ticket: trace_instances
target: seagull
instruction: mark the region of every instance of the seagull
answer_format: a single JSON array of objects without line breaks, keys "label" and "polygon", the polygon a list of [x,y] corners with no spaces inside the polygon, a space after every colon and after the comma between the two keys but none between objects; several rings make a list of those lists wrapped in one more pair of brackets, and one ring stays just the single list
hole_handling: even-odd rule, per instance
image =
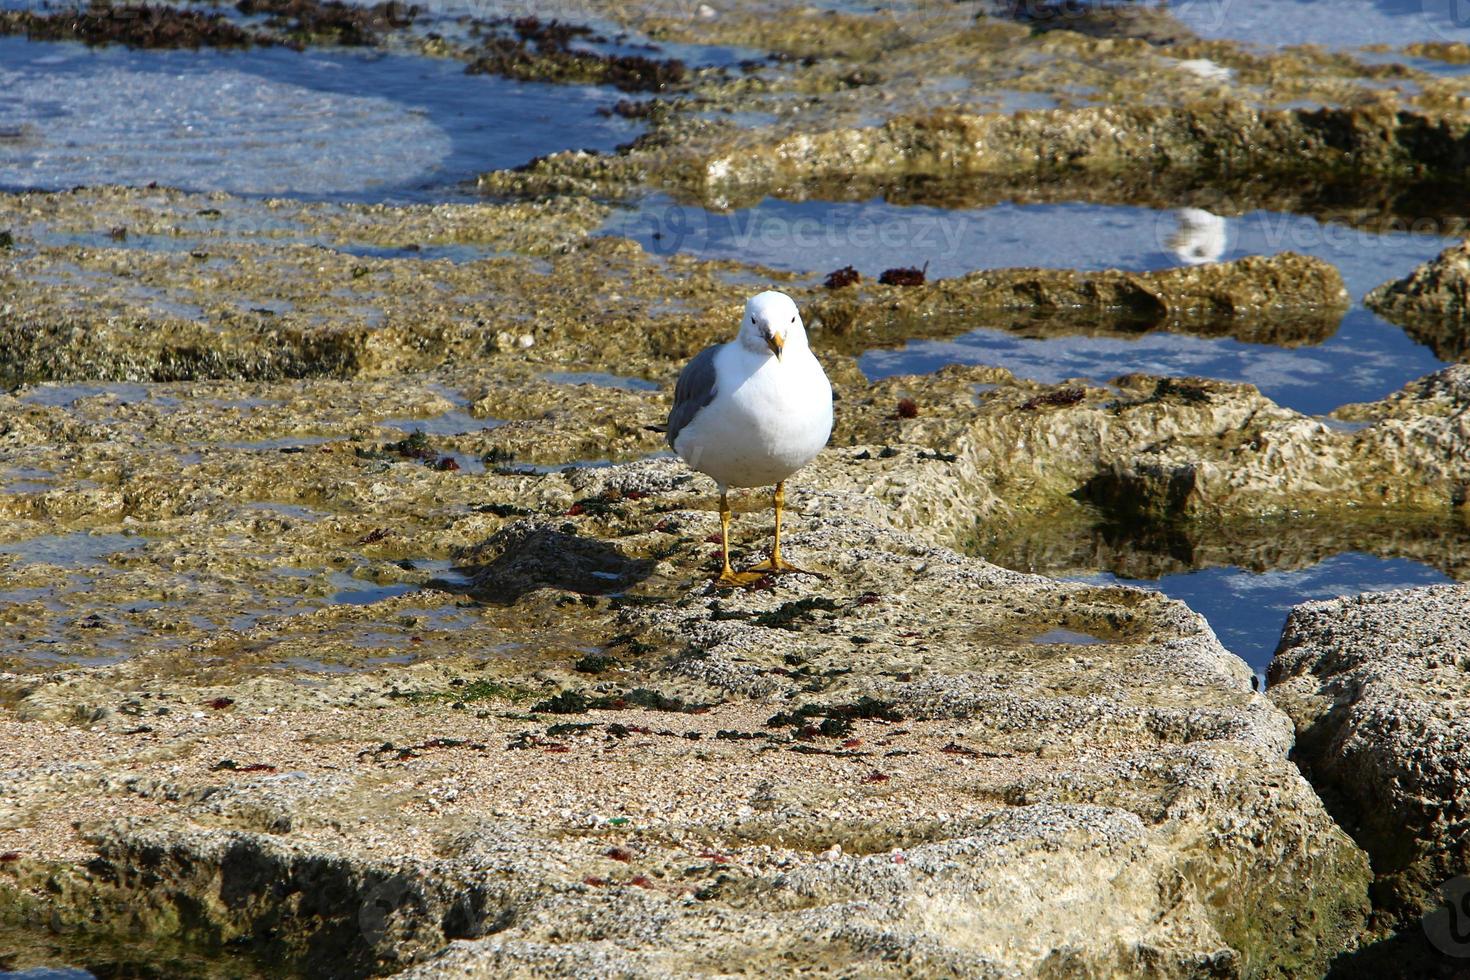
[{"label": "seagull", "polygon": [[1166,241],[1166,245],[1181,262],[1193,266],[1217,261],[1225,253],[1228,243],[1227,223],[1225,218],[1203,209],[1188,207],[1176,211],[1177,229]]},{"label": "seagull", "polygon": [[[832,387],[810,348],[797,306],[787,294],[768,290],[748,299],[736,339],[706,348],[688,362],[679,375],[667,427],[667,442],[690,467],[711,476],[719,486],[723,562],[717,583],[729,586],[750,584],[769,572],[803,571],[783,560],[780,549],[785,480],[812,460],[829,440],[833,422]],[[729,558],[729,487],[760,487],[774,484],[775,539],[769,558],[745,571],[733,572]]]}]

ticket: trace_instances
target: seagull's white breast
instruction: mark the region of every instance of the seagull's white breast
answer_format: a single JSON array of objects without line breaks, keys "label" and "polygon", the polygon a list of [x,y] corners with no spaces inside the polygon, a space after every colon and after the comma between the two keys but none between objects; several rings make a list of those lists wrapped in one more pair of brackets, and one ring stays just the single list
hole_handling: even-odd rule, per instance
[{"label": "seagull's white breast", "polygon": [[751,352],[736,342],[724,345],[715,357],[716,395],[677,436],[675,449],[692,467],[706,473],[723,486],[748,487],[772,485],[785,479],[812,460],[828,441],[833,423],[831,386],[810,349],[788,350],[783,359]]}]

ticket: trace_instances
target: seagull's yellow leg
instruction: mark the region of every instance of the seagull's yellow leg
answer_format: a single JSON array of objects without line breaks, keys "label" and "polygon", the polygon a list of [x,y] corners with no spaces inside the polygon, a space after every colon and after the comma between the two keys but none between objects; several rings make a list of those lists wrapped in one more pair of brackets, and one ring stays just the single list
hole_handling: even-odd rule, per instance
[{"label": "seagull's yellow leg", "polygon": [[721,492],[719,510],[721,522],[722,550],[722,570],[715,582],[720,585],[735,586],[747,585],[759,580],[763,576],[755,571],[735,572],[731,567],[729,557],[729,529],[731,514],[727,492],[722,488]]},{"label": "seagull's yellow leg", "polygon": [[801,572],[809,574],[815,574],[784,561],[781,556],[780,548],[782,521],[784,505],[784,481],[776,484],[773,497],[775,516],[775,527],[773,547],[769,558],[751,567],[751,572]]}]

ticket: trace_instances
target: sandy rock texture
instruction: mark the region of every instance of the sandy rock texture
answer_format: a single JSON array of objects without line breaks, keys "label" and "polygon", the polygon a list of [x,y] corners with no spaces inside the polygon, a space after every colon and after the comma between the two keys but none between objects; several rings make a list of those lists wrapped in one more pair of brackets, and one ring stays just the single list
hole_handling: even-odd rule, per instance
[{"label": "sandy rock texture", "polygon": [[[511,517],[455,558],[463,579],[360,607],[337,606],[209,636],[180,653],[144,651],[117,666],[5,678],[6,861],[0,873],[10,918],[108,934],[182,932],[192,941],[349,976],[415,964],[410,976],[763,973],[797,962],[819,975],[1073,972],[1235,975],[1316,971],[1347,944],[1366,914],[1366,864],[1286,758],[1291,729],[1195,613],[1154,593],[1055,582],[990,566],[903,530],[904,519],[879,499],[847,488],[864,462],[834,459],[808,485],[789,543],[792,556],[829,576],[788,575],[757,591],[720,592],[701,578],[713,522],[704,493],[675,462],[662,460],[541,477],[543,499],[585,502]],[[307,648],[349,669],[322,672],[296,662]],[[449,614],[470,618],[465,630],[444,629]],[[403,649],[412,661],[373,664]]]}]

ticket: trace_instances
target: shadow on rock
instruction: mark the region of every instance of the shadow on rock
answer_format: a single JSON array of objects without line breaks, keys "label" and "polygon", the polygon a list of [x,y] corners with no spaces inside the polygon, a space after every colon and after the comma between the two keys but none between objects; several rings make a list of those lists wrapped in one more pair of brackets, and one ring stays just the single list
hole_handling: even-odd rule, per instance
[{"label": "shadow on rock", "polygon": [[1405,930],[1341,955],[1332,961],[1325,980],[1461,980],[1470,975],[1470,943],[1464,944],[1458,951],[1439,948],[1429,939],[1420,923],[1407,926]]},{"label": "shadow on rock", "polygon": [[469,581],[457,590],[477,599],[510,606],[534,590],[547,588],[587,595],[599,595],[620,591],[650,576],[655,564],[653,559],[629,558],[607,542],[562,530],[544,519],[528,518],[507,526],[482,543],[467,549],[458,556],[457,567]]}]

